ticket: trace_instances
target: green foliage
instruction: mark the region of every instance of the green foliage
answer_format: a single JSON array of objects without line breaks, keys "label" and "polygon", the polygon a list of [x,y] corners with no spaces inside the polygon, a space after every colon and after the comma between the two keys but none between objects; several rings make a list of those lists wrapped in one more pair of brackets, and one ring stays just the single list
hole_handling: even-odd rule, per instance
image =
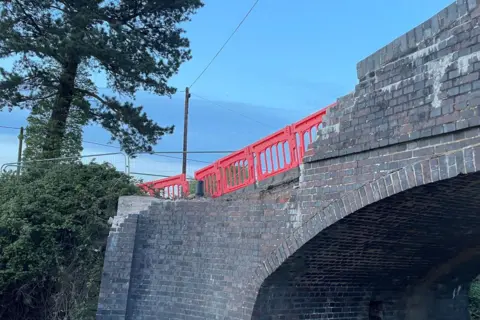
[{"label": "green foliage", "polygon": [[92,80],[94,74],[106,74],[109,86],[114,92],[133,99],[137,90],[151,91],[160,95],[172,95],[177,90],[168,85],[168,80],[177,73],[181,64],[191,58],[188,39],[183,37],[184,31],[179,25],[189,20],[191,15],[204,4],[199,0],[127,0],[109,1],[87,0],[17,0],[0,2],[0,59],[8,57],[17,58],[13,70],[0,69],[0,109],[33,108],[41,101],[53,98],[47,133],[42,147],[44,157],[59,157],[67,120],[73,105],[77,105],[85,117],[91,122],[99,124],[109,131],[113,140],[119,141],[123,149],[130,154],[151,149],[163,135],[173,133],[173,127],[162,127],[147,117],[141,106],[136,106],[130,102],[122,102],[112,96],[101,95]]},{"label": "green foliage", "polygon": [[196,193],[197,181],[195,180],[190,180],[189,183],[189,195],[195,195]]},{"label": "green foliage", "polygon": [[470,316],[472,320],[480,320],[480,279],[477,277],[471,284],[469,294],[469,306]]},{"label": "green foliage", "polygon": [[[28,123],[25,133],[25,141],[26,147],[23,153],[24,160],[33,160],[42,158],[42,146],[48,130],[48,123],[51,116],[51,107],[53,103],[52,98],[39,102],[37,106],[33,108],[27,119]],[[83,149],[82,143],[83,131],[83,127],[87,124],[88,120],[77,104],[76,106],[74,99],[74,103],[67,119],[64,138],[62,140],[60,152],[60,157],[71,157],[80,156]]]},{"label": "green foliage", "polygon": [[48,320],[73,320],[94,319],[98,295],[104,252],[109,229],[109,219],[115,215],[119,196],[125,195],[140,194],[139,190],[132,182],[131,178],[106,165],[92,164],[87,165],[70,163],[26,170],[18,177],[10,173],[0,175],[0,319],[17,320]]}]

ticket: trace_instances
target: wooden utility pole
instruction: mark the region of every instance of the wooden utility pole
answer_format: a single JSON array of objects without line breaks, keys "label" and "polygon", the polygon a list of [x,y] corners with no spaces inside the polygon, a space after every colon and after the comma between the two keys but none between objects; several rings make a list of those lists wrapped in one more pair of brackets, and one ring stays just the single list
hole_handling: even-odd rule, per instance
[{"label": "wooden utility pole", "polygon": [[18,154],[17,167],[17,174],[18,176],[20,175],[22,156],[23,142],[24,134],[23,136],[24,129],[22,126],[20,129],[20,134],[18,138],[19,140]]},{"label": "wooden utility pole", "polygon": [[186,174],[187,168],[187,149],[188,143],[187,145],[188,135],[188,121],[189,103],[190,95],[189,91],[189,87],[186,87],[185,92],[185,101],[184,122],[184,127],[183,148],[182,169],[182,174]]}]

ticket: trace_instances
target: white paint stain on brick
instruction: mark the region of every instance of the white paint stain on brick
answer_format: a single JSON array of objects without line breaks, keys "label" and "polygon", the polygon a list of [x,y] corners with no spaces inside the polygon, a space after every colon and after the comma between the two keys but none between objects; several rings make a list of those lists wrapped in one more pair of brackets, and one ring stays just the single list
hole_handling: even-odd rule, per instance
[{"label": "white paint stain on brick", "polygon": [[299,182],[300,184],[304,182],[305,178],[305,166],[303,162],[299,165],[300,174],[299,177]]},{"label": "white paint stain on brick", "polygon": [[[413,62],[418,59],[426,56],[434,52],[439,50],[441,42],[442,43],[448,41],[452,38],[453,38],[453,34],[445,39],[432,45],[425,48],[419,50],[407,56],[406,55],[406,59],[410,59]],[[389,92],[392,90],[397,90],[405,80],[400,80],[400,81],[387,85],[381,88],[380,90],[384,92]],[[440,80],[444,73],[440,76],[439,80]],[[438,86],[439,90],[440,86]]]},{"label": "white paint stain on brick", "polygon": [[118,232],[120,227],[124,222],[127,217],[131,215],[138,215],[142,211],[148,209],[153,202],[158,201],[157,199],[149,197],[133,196],[124,196],[119,198],[117,214],[114,216],[113,220],[108,219],[111,224],[111,232]]},{"label": "white paint stain on brick", "polygon": [[[408,58],[412,60],[417,60],[415,59],[422,58],[430,54],[433,52],[438,51],[439,47],[439,46],[441,42],[438,42],[434,44],[425,48],[417,50],[417,51],[409,55]],[[449,40],[451,37],[444,40],[445,41]],[[417,44],[417,46],[419,45],[421,44]]]},{"label": "white paint stain on brick", "polygon": [[293,224],[292,224],[294,229],[300,228],[302,225],[302,214],[300,208],[297,207],[297,208],[287,210],[290,217],[294,217],[293,220]]},{"label": "white paint stain on brick", "polygon": [[317,139],[323,139],[321,140],[328,139],[330,134],[333,133],[339,133],[340,129],[340,124],[338,123],[328,126],[324,126],[326,127],[319,129],[317,137]]},{"label": "white paint stain on brick", "polygon": [[338,123],[336,124],[332,126],[331,125],[332,129],[331,132],[335,132],[336,133],[340,132],[340,127],[339,129],[340,124]]},{"label": "white paint stain on brick", "polygon": [[281,209],[287,211],[289,216],[290,221],[288,224],[295,229],[299,228],[301,227],[303,223],[302,218],[302,212],[300,206],[299,208],[299,204],[290,202],[286,202]]},{"label": "white paint stain on brick", "polygon": [[393,88],[393,90],[397,90],[399,86],[403,83],[403,80],[401,80],[399,81],[383,87],[380,90],[384,92],[390,92]]},{"label": "white paint stain on brick", "polygon": [[[450,35],[450,36],[429,46],[422,49],[420,49],[406,57],[412,60],[415,60],[419,58],[422,58],[434,52],[439,50],[441,44],[448,41],[454,37],[454,35]],[[418,43],[415,45],[420,46],[421,44],[422,43]]]},{"label": "white paint stain on brick", "polygon": [[451,65],[453,58],[454,53],[451,53],[437,60],[426,63],[427,71],[429,75],[433,80],[433,93],[432,108],[439,108],[441,105],[441,99],[439,96],[441,89],[441,78],[445,75],[447,68]]},{"label": "white paint stain on brick", "polygon": [[474,53],[461,57],[457,60],[457,66],[460,73],[461,74],[466,74],[468,71],[468,69],[471,64],[480,60],[480,52],[474,52]]},{"label": "white paint stain on brick", "polygon": [[120,227],[124,222],[127,217],[131,215],[137,215],[140,213],[130,213],[126,214],[117,214],[114,218],[112,224],[111,231],[112,233],[112,230],[115,230],[115,232],[118,232]]}]

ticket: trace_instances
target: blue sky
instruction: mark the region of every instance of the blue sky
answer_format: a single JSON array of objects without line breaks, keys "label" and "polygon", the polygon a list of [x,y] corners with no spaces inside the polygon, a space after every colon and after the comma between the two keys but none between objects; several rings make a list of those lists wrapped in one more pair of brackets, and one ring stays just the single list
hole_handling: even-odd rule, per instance
[{"label": "blue sky", "polygon": [[[401,0],[397,1],[375,0],[355,0],[333,1],[309,0],[300,1],[296,4],[290,1],[260,0],[255,9],[213,64],[192,89],[189,150],[236,150],[335,101],[339,97],[352,91],[356,83],[356,63],[429,18],[448,5],[453,0]],[[185,27],[191,43],[193,59],[182,65],[178,74],[171,79],[171,84],[181,90],[190,85],[207,64],[253,4],[255,0],[205,0],[205,5]],[[175,124],[177,129],[173,135],[165,138],[154,148],[159,151],[179,151],[182,145],[183,109],[183,94],[179,93],[170,99],[139,92],[137,102],[145,106],[147,113],[160,124]],[[172,175],[180,172],[181,161],[173,158],[140,156],[133,165],[136,171]],[[16,131],[0,128],[0,163],[15,161],[16,153]],[[25,125],[26,112],[0,113],[0,125],[15,126]],[[96,127],[86,127],[84,135],[84,140],[106,143],[109,138],[107,133]],[[85,154],[110,152],[116,149],[85,144]],[[220,155],[190,155],[191,159],[209,162],[215,160]],[[189,174],[206,164],[199,162],[189,162]],[[100,75],[94,79],[100,87],[105,87],[105,81]],[[110,162],[121,165],[123,159],[117,157]],[[1,66],[8,66],[10,61],[0,61]],[[198,99],[195,94],[214,102]]]}]

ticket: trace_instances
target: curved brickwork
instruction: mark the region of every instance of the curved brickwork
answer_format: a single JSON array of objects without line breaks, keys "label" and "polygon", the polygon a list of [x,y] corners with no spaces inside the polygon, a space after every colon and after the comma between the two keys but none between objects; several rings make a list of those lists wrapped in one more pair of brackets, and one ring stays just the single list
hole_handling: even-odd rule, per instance
[{"label": "curved brickwork", "polygon": [[478,192],[480,164],[480,99],[480,74],[477,70],[476,52],[480,53],[477,0],[460,0],[426,24],[405,39],[420,41],[406,51],[403,45],[392,45],[395,53],[382,58],[384,48],[359,69],[362,79],[355,92],[344,98],[327,115],[326,124],[298,173],[270,188],[264,186],[217,199],[196,199],[189,201],[159,201],[136,197],[125,199],[114,222],[107,249],[97,319],[351,319],[462,319],[466,317],[466,291],[478,260]]},{"label": "curved brickwork", "polygon": [[[382,197],[386,197],[348,215],[347,205],[332,205],[338,209],[338,216],[347,216],[323,230],[287,258],[276,271],[265,280],[258,296],[252,319],[301,319],[305,315],[322,314],[323,318],[348,319],[368,319],[369,305],[373,302],[381,302],[385,319],[409,319],[406,313],[411,312],[411,319],[417,319],[422,313],[426,319],[468,319],[467,300],[466,293],[470,282],[480,271],[480,173],[462,175],[428,184],[429,176],[423,175],[417,183],[407,177],[407,172],[402,169],[396,177],[405,174],[404,189],[409,184],[428,183],[393,195],[386,195],[397,187],[402,190],[400,178],[375,196],[375,187],[365,189],[365,193],[360,192],[357,199],[369,203]],[[416,293],[421,290],[421,303],[416,306],[411,305]],[[430,170],[430,166],[421,168]],[[384,178],[375,184],[384,182]]]},{"label": "curved brickwork", "polygon": [[[389,148],[375,151],[376,157],[366,154],[356,155],[357,160],[346,157],[329,161],[320,166],[319,163],[309,164],[306,168],[305,180],[298,199],[301,203],[305,222],[284,241],[278,247],[265,261],[265,268],[258,267],[258,272],[268,276],[274,270],[280,266],[290,254],[295,252],[306,243],[323,230],[347,216],[373,203],[390,197],[400,192],[416,187],[480,170],[480,129],[474,129],[454,135],[460,140],[446,142],[452,139],[452,135],[443,137],[439,144],[435,144],[435,140],[426,140],[420,141],[424,148],[418,148],[418,144],[414,144],[416,151],[409,151],[406,145],[400,147],[408,150],[397,152],[389,152]],[[362,175],[347,174],[354,168],[358,168],[358,164],[366,160],[372,168],[380,168],[384,165],[393,166],[391,170],[367,171],[364,176],[381,176],[375,180],[358,183],[366,178]],[[335,181],[342,181],[352,175],[356,183],[344,184],[334,184]],[[322,189],[330,189],[333,183],[333,192],[321,192]],[[435,150],[446,150],[451,150],[446,153],[436,153]],[[408,165],[395,168],[395,165],[408,163]],[[368,166],[362,166],[360,170],[365,170]],[[336,200],[331,200],[333,194]],[[377,154],[382,151],[386,154]],[[391,161],[384,162],[385,158]]]}]

